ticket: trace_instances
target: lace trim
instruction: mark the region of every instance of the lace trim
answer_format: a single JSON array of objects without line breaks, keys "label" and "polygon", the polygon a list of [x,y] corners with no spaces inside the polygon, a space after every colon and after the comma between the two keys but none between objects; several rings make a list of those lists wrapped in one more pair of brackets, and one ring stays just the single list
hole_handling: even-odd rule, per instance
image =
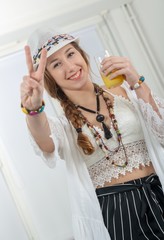
[{"label": "lace trim", "polygon": [[164,99],[161,98],[152,93],[152,96],[155,101],[159,107],[160,109],[161,107],[164,111]]},{"label": "lace trim", "polygon": [[110,158],[112,159],[107,160],[104,158],[94,164],[88,168],[89,173],[95,188],[99,186],[103,187],[105,182],[111,182],[112,178],[114,178],[118,179],[120,174],[125,175],[127,171],[128,172],[132,172],[134,168],[139,170],[140,165],[145,166],[149,166],[151,161],[149,157],[146,145],[144,140],[139,141],[124,145],[125,147],[128,158],[128,165],[124,168],[116,167],[112,165],[111,164],[111,163],[113,159],[115,163],[122,165],[125,161],[125,156],[123,148],[121,147],[117,153]]},{"label": "lace trim", "polygon": [[145,120],[150,129],[156,137],[160,143],[160,144],[164,146],[164,100],[163,100],[159,98],[154,96],[154,99],[159,108],[159,111],[162,117],[162,118],[159,117],[157,113],[153,110],[152,106],[148,103],[146,103],[141,99],[139,99],[139,103],[140,107],[141,110]]}]

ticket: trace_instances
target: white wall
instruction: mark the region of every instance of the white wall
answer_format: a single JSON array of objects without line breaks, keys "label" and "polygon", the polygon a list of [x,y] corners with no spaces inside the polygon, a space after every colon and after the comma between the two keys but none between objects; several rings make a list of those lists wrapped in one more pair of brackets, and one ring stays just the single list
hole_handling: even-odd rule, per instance
[{"label": "white wall", "polygon": [[[151,30],[152,33],[155,27],[156,34],[156,38],[161,39],[164,33],[164,28],[163,31],[157,31],[159,25],[161,25],[161,19],[156,20],[156,25],[154,25],[154,17],[149,15],[145,17],[147,20],[146,24],[144,20],[142,25],[138,16],[140,9],[132,7],[137,0],[132,1],[132,6],[129,4],[124,5],[120,8],[117,8],[111,11],[106,12],[103,16],[106,24],[100,23],[100,31],[102,36],[105,36],[106,43],[110,44],[117,54],[129,57],[140,75],[144,75],[148,84],[155,93],[164,98],[164,91],[163,93],[164,85],[164,75],[163,68],[158,63],[163,55],[163,44],[159,42],[158,47],[160,54],[157,52],[154,54],[156,47],[155,43],[153,49],[150,42],[151,37],[144,26],[150,25],[155,26]],[[163,17],[163,10],[162,6],[157,4],[158,6],[156,13]],[[142,10],[142,3],[146,1],[149,8],[155,7],[149,3],[150,1],[145,0],[140,2]],[[145,16],[146,14],[146,7],[145,10]],[[163,2],[163,8],[164,6],[164,0]],[[153,38],[152,43],[153,45]]]},{"label": "white wall", "polygon": [[164,46],[163,48],[164,40],[164,13],[163,15],[164,7],[164,1],[162,0],[135,0],[132,2],[132,6],[135,12],[139,22],[142,28],[146,38],[149,44],[155,58],[159,67],[163,74],[164,76],[164,60],[163,55],[164,57]]},{"label": "white wall", "polygon": [[5,161],[5,165],[8,160],[7,155],[7,151],[1,141],[0,142],[0,165],[1,169],[0,176],[0,221],[1,225],[0,234],[0,239],[9,240],[16,239],[28,240],[27,234],[23,224],[17,210],[10,191],[8,185],[7,186],[6,176],[4,176],[5,168],[4,163],[3,165],[3,160]]},{"label": "white wall", "polygon": [[[33,239],[46,240],[60,239],[63,240],[71,235],[71,228],[69,208],[69,200],[67,196],[67,189],[64,170],[65,165],[61,162],[56,169],[50,169],[37,157],[36,157],[30,144],[25,121],[25,117],[20,108],[20,99],[19,88],[22,77],[26,72],[25,60],[23,51],[22,51],[0,60],[0,83],[2,87],[0,89],[0,100],[2,104],[2,110],[3,114],[0,119],[0,135],[6,148],[7,148],[10,159],[15,168],[15,176],[13,176],[13,181],[18,176],[18,181],[21,186],[21,189],[16,189],[25,201],[23,210],[26,218],[26,223],[30,225],[29,228],[31,228]],[[53,111],[48,99],[45,96],[46,106],[46,111],[49,113]],[[10,238],[3,239],[5,240],[18,239],[25,240],[25,236],[19,239],[9,233]],[[13,215],[11,211],[11,216],[8,216],[9,218]]]}]

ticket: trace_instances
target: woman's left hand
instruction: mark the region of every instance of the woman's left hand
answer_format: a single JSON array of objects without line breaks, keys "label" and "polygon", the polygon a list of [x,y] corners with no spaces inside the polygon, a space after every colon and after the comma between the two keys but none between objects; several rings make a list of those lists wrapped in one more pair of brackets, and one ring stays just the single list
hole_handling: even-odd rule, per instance
[{"label": "woman's left hand", "polygon": [[101,63],[102,67],[101,68],[101,72],[102,70],[103,74],[107,76],[109,73],[110,75],[110,79],[112,79],[120,75],[123,75],[125,79],[128,83],[130,86],[134,86],[135,83],[137,83],[140,77],[140,76],[135,69],[129,59],[125,57],[115,56],[112,56],[104,58],[102,62]]}]

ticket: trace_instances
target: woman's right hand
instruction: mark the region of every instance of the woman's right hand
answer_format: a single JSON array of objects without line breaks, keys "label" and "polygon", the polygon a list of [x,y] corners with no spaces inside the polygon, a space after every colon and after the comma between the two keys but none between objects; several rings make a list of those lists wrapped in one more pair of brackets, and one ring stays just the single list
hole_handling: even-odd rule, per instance
[{"label": "woman's right hand", "polygon": [[29,74],[23,77],[23,80],[20,87],[21,98],[21,102],[24,108],[31,110],[35,110],[39,108],[42,104],[44,88],[44,74],[46,63],[47,57],[47,53],[46,49],[43,49],[42,51],[40,60],[38,68],[36,71],[34,70],[32,61],[31,52],[29,46],[25,46],[25,50],[26,62],[28,68],[28,72]]}]

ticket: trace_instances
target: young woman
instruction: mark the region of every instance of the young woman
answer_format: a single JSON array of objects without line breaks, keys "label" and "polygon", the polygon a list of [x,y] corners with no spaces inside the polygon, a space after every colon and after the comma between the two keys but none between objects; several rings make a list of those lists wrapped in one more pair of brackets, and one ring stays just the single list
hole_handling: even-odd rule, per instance
[{"label": "young woman", "polygon": [[[125,80],[122,85],[112,89],[104,89],[92,82],[90,78],[90,67],[87,55],[79,46],[79,39],[67,34],[56,34],[52,32],[43,32],[39,30],[34,33],[29,41],[32,53],[32,58],[29,45],[25,47],[25,52],[29,74],[23,78],[21,86],[21,96],[22,110],[27,116],[27,124],[31,133],[35,150],[47,163],[50,167],[54,167],[56,159],[64,159],[66,163],[69,189],[72,208],[72,221],[75,240],[103,240],[107,239],[118,240],[129,239],[136,240],[140,239],[145,240],[164,239],[164,197],[161,184],[164,184],[164,154],[164,100],[153,95],[143,76],[140,76],[127,58],[115,56],[105,58],[102,62],[102,72],[106,75],[110,74],[111,79],[122,74]],[[63,113],[59,118],[47,117],[44,111],[45,104],[43,98],[44,87],[52,98],[58,99],[63,109]]]}]

